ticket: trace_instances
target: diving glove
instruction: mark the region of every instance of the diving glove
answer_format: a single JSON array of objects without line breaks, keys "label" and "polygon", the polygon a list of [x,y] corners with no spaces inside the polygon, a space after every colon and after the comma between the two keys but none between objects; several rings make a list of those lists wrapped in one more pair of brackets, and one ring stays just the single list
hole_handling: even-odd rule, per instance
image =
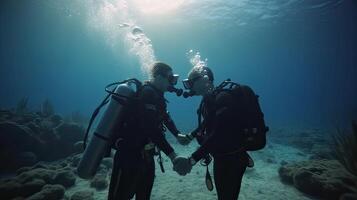
[{"label": "diving glove", "polygon": [[186,135],[179,133],[176,137],[177,141],[182,145],[188,145],[191,141],[190,137],[187,135]]},{"label": "diving glove", "polygon": [[187,174],[191,171],[192,167],[192,165],[190,163],[189,159],[186,158],[181,156],[176,156],[178,155],[174,152],[172,152],[172,153],[168,155],[171,160],[173,164],[173,170],[177,172],[179,175],[183,176]]}]

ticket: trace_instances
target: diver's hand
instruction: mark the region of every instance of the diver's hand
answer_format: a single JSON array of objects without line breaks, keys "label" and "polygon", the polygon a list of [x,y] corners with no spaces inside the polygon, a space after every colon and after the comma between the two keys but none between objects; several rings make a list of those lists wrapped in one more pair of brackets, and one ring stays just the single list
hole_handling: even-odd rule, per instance
[{"label": "diver's hand", "polygon": [[178,156],[174,151],[167,156],[169,157],[173,164],[173,170],[177,172],[179,175],[183,176],[190,172],[192,168],[192,164],[191,164],[189,159],[181,156]]},{"label": "diver's hand", "polygon": [[177,172],[179,175],[184,176],[190,172],[192,168],[192,164],[191,166],[189,159],[184,157],[178,156],[173,160],[173,170]]},{"label": "diver's hand", "polygon": [[189,135],[185,135],[180,133],[176,136],[177,141],[182,145],[188,145],[191,141],[190,137],[187,136]]}]

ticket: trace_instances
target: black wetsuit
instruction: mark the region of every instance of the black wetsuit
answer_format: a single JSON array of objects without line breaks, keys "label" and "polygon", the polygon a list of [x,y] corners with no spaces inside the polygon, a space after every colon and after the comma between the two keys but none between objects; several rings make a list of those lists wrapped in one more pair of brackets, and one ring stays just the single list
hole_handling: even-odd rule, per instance
[{"label": "black wetsuit", "polygon": [[234,108],[236,99],[233,98],[232,94],[226,91],[222,91],[217,94],[212,94],[205,96],[202,100],[198,114],[203,116],[204,120],[203,121],[196,131],[200,136],[200,134],[205,136],[197,138],[201,145],[198,150],[193,153],[192,157],[197,161],[203,158],[208,154],[212,155],[214,159],[214,177],[217,194],[219,200],[231,200],[238,199],[242,178],[248,164],[248,155],[245,150],[237,151],[241,147],[244,140],[243,134],[239,134],[244,127],[241,127],[239,116]]},{"label": "black wetsuit", "polygon": [[131,199],[135,194],[136,200],[145,200],[150,199],[151,192],[154,180],[155,174],[154,149],[150,150],[144,150],[144,146],[150,142],[154,143],[160,149],[167,155],[168,155],[174,151],[164,136],[163,124],[166,112],[166,102],[164,98],[163,93],[147,82],[139,91],[137,95],[138,101],[133,107],[127,115],[131,116],[125,126],[127,130],[120,130],[125,133],[122,141],[117,144],[119,150],[115,153],[114,162],[108,197],[109,200],[126,200]]}]

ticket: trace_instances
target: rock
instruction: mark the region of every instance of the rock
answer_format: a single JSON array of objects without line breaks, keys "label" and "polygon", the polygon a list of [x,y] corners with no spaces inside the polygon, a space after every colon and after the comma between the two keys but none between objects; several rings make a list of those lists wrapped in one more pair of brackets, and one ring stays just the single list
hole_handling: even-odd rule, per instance
[{"label": "rock", "polygon": [[[52,146],[47,146],[47,150],[49,150],[51,148],[57,148],[58,150],[58,146],[60,139],[60,138],[55,132],[52,128],[42,128],[40,134],[39,134],[41,139],[48,145],[54,145]],[[50,152],[46,152],[44,153],[51,154],[51,152]]]},{"label": "rock", "polygon": [[34,115],[30,113],[23,113],[25,114],[20,114],[22,115],[18,116],[18,120],[16,122],[23,124],[31,122],[34,118]]},{"label": "rock", "polygon": [[65,189],[62,185],[45,185],[40,192],[38,192],[29,197],[27,200],[59,200],[63,198],[64,197]]},{"label": "rock", "polygon": [[101,175],[102,175],[106,176],[109,170],[104,164],[100,164],[97,170],[96,174]]},{"label": "rock", "polygon": [[[41,146],[41,142],[28,127],[20,125],[14,122],[5,121],[7,122],[0,122],[0,145],[1,149],[0,156],[0,169],[9,170],[15,170],[23,166],[24,162],[27,165],[29,161],[33,161],[33,157],[29,160],[29,154],[21,156],[21,153],[26,152],[33,152],[35,153],[39,151],[39,147]],[[19,155],[20,156],[26,160],[19,159]],[[15,145],[20,144],[22,145]]]},{"label": "rock", "polygon": [[70,200],[94,200],[94,192],[91,190],[81,190],[83,191],[78,191],[76,192],[72,195]]},{"label": "rock", "polygon": [[40,132],[41,128],[39,125],[34,122],[30,122],[26,124],[27,127],[31,129],[34,133],[36,133]]},{"label": "rock", "polygon": [[2,198],[6,199],[13,198],[16,196],[27,197],[37,192],[40,192],[42,187],[46,184],[60,184],[66,187],[69,187],[75,184],[76,177],[71,170],[64,170],[57,172],[53,170],[42,168],[36,168],[32,169],[28,169],[15,177],[10,179],[4,180],[0,183],[0,193]]},{"label": "rock", "polygon": [[53,183],[56,175],[56,171],[48,169],[40,168],[37,168],[30,170],[22,173],[15,177],[22,183],[25,183],[34,179],[41,179],[45,181],[47,183]]},{"label": "rock", "polygon": [[104,158],[101,163],[102,164],[103,164],[106,168],[111,169],[113,165],[113,159],[111,158]]},{"label": "rock", "polygon": [[77,167],[79,163],[82,156],[82,154],[78,154],[72,157],[72,159],[71,166],[76,167]]},{"label": "rock", "polygon": [[4,120],[11,119],[15,114],[16,113],[12,110],[4,109],[0,109],[0,120]]},{"label": "rock", "polygon": [[357,200],[357,193],[347,193],[343,195],[338,199],[341,200]]},{"label": "rock", "polygon": [[[32,145],[38,145],[40,142],[33,137],[33,132],[27,127],[10,121],[6,121],[4,122],[0,122],[0,131],[1,145],[2,143],[4,149],[5,145],[13,148],[18,152],[22,152],[31,149]],[[22,144],[20,145],[13,145],[15,144]]]},{"label": "rock", "polygon": [[49,168],[48,165],[47,165],[42,162],[40,162],[38,163],[31,168],[34,169],[39,168],[48,169]]},{"label": "rock", "polygon": [[84,131],[83,127],[80,126],[74,123],[62,123],[61,125],[55,128],[55,130],[56,134],[60,136],[62,141],[66,141],[69,143],[73,144],[78,141],[81,141],[83,138]]},{"label": "rock", "polygon": [[11,199],[17,196],[18,196],[19,189],[20,189],[22,185],[18,182],[14,180],[2,180],[0,183],[0,189],[1,199]]},{"label": "rock", "polygon": [[27,197],[37,192],[41,191],[41,188],[46,184],[44,180],[40,179],[34,179],[34,180],[24,183],[20,188],[18,194],[19,194],[23,197]]},{"label": "rock", "polygon": [[104,175],[97,174],[92,180],[90,184],[90,186],[97,189],[97,190],[101,190],[106,189],[108,185],[108,181],[106,180],[106,176]]},{"label": "rock", "polygon": [[83,153],[84,151],[83,145],[83,141],[79,141],[73,144],[73,152],[76,153]]},{"label": "rock", "polygon": [[73,172],[69,170],[64,170],[57,173],[54,179],[54,183],[63,185],[63,186],[67,188],[73,186],[75,184],[76,178]]},{"label": "rock", "polygon": [[15,159],[19,166],[31,166],[37,163],[38,160],[36,154],[35,154],[32,152],[23,152],[19,154],[18,154],[16,158],[17,159]]},{"label": "rock", "polygon": [[32,167],[23,167],[17,170],[16,171],[16,175],[18,175],[24,172],[28,171],[32,169]]},{"label": "rock", "polygon": [[279,172],[282,181],[285,183],[293,184],[296,188],[305,193],[319,198],[328,199],[337,199],[345,193],[353,192],[350,188],[357,188],[357,177],[355,177],[347,171],[344,168],[340,163],[335,160],[328,160],[317,160],[303,161],[298,163],[292,164],[288,164],[280,167]]},{"label": "rock", "polygon": [[61,115],[55,114],[53,115],[49,118],[51,122],[52,121],[53,122],[55,127],[61,124],[62,122],[63,124],[63,119]]},{"label": "rock", "polygon": [[43,129],[49,129],[53,130],[51,129],[55,128],[56,124],[49,119],[50,118],[47,118],[43,119],[40,123],[40,127]]},{"label": "rock", "polygon": [[83,140],[84,131],[83,127],[80,126],[74,123],[63,123],[54,129],[55,133],[59,136],[59,140],[58,145],[60,145],[62,149],[58,149],[57,152],[60,156],[62,158],[77,152],[75,151],[79,150],[75,148],[74,144],[79,141]]},{"label": "rock", "polygon": [[61,167],[66,168],[69,166],[69,162],[68,164],[66,160],[65,160],[61,162],[60,165]]}]

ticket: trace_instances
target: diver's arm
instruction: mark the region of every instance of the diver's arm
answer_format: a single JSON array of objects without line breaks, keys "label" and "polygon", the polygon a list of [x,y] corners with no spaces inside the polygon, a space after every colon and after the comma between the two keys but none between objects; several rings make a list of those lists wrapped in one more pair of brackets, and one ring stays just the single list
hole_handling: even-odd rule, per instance
[{"label": "diver's arm", "polygon": [[222,137],[222,136],[219,131],[224,131],[225,127],[232,116],[232,111],[231,106],[233,102],[233,99],[230,94],[226,93],[223,94],[217,97],[216,101],[216,105],[214,121],[213,127],[210,133],[208,133],[208,137],[202,142],[202,144],[191,156],[196,162],[200,160],[206,155],[209,153],[218,151],[217,150],[217,145],[224,145],[222,144],[217,144],[217,141],[219,141],[218,137]]},{"label": "diver's arm", "polygon": [[198,127],[191,132],[188,136],[189,136],[191,140],[196,137],[197,137],[197,136],[201,130],[201,127],[200,126]]},{"label": "diver's arm", "polygon": [[173,136],[177,137],[180,132],[177,128],[174,121],[172,119],[169,112],[167,112],[164,119],[164,123],[167,128],[172,134]]},{"label": "diver's arm", "polygon": [[153,141],[165,154],[169,156],[170,154],[174,152],[174,150],[171,146],[166,139],[164,134],[160,132],[155,132],[157,133],[152,132],[152,134],[150,138],[152,139],[152,143]]},{"label": "diver's arm", "polygon": [[168,129],[181,145],[187,145],[191,142],[192,138],[188,135],[181,134],[179,130],[177,128],[169,113],[170,112],[166,112],[164,119],[164,123],[167,129]]}]

